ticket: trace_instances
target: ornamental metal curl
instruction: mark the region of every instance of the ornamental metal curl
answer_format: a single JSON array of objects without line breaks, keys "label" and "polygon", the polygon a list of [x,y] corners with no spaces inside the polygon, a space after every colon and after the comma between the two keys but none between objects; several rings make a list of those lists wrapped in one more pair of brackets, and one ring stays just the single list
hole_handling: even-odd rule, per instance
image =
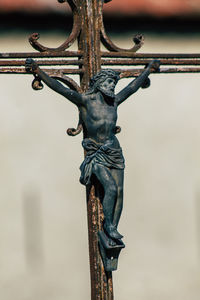
[{"label": "ornamental metal curl", "polygon": [[42,83],[40,78],[36,75],[33,76],[35,77],[34,80],[32,82],[32,88],[35,90],[39,90],[43,89],[44,85]]},{"label": "ornamental metal curl", "polygon": [[107,50],[115,52],[122,52],[120,51],[127,52],[131,52],[135,53],[136,52],[143,46],[144,42],[144,37],[142,34],[138,34],[134,35],[133,39],[134,45],[132,48],[128,49],[124,49],[119,47],[115,45],[107,35],[105,31],[105,28],[102,22],[101,35],[101,41],[103,45],[104,45]]},{"label": "ornamental metal curl", "polygon": [[79,113],[79,121],[76,129],[74,128],[68,128],[66,131],[66,133],[70,136],[75,136],[82,132],[83,128],[83,127],[80,116],[80,111]]},{"label": "ornamental metal curl", "polygon": [[[104,45],[107,50],[115,52],[122,52],[120,51],[127,52],[131,52],[135,53],[136,52],[143,46],[144,42],[144,37],[142,34],[138,34],[134,35],[133,39],[134,45],[132,48],[128,49],[124,49],[117,46],[113,43],[106,33],[104,24],[103,19],[103,14],[101,14],[101,21],[100,19],[101,25],[101,32],[100,30],[101,36],[101,41],[103,45]],[[110,0],[104,0],[105,3],[108,2],[112,1]]]},{"label": "ornamental metal curl", "polygon": [[60,46],[56,48],[52,48],[46,47],[39,43],[38,40],[40,37],[39,33],[34,33],[29,37],[29,41],[32,47],[36,50],[41,52],[50,51],[63,51],[69,48],[75,41],[77,39],[81,29],[81,25],[79,15],[78,8],[75,1],[71,0],[59,0],[57,1],[61,3],[68,2],[73,14],[73,25],[71,34],[69,36],[65,42]]}]

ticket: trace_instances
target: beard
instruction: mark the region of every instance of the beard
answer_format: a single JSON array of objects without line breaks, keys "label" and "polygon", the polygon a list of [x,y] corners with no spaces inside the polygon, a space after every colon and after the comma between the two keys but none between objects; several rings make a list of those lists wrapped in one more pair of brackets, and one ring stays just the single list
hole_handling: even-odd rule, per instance
[{"label": "beard", "polygon": [[103,87],[98,87],[99,91],[101,91],[103,94],[104,95],[109,98],[113,100],[114,100],[115,97],[114,90],[108,90],[101,88]]}]

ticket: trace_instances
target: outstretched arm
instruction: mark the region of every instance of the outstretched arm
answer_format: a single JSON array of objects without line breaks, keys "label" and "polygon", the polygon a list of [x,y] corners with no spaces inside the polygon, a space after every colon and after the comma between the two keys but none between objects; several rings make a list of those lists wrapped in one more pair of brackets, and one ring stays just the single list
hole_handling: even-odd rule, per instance
[{"label": "outstretched arm", "polygon": [[152,69],[154,70],[158,70],[160,65],[160,62],[157,60],[153,60],[141,74],[140,76],[139,76],[135,79],[126,87],[116,95],[116,101],[118,105],[122,103],[124,101],[131,95],[136,92],[139,88],[144,86]]},{"label": "outstretched arm", "polygon": [[62,95],[72,102],[78,106],[81,106],[83,103],[83,99],[82,95],[75,91],[71,89],[65,87],[59,82],[51,77],[41,70],[37,64],[33,59],[29,58],[27,58],[25,66],[27,71],[37,75],[46,85],[58,93]]}]

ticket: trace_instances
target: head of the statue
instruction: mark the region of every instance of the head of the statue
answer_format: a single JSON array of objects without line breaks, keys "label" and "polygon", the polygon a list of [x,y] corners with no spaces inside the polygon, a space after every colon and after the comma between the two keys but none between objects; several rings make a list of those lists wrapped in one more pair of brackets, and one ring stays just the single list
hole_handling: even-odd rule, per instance
[{"label": "head of the statue", "polygon": [[90,84],[90,90],[103,92],[102,93],[106,96],[112,98],[116,97],[115,96],[114,93],[115,87],[117,83],[120,78],[119,73],[114,70],[110,69],[104,69],[99,72],[91,79]]}]

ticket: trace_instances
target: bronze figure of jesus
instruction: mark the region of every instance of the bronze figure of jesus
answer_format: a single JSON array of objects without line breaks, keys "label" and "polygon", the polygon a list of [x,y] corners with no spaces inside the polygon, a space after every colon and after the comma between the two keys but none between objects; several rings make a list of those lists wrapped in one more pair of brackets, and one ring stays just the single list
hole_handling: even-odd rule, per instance
[{"label": "bronze figure of jesus", "polygon": [[35,61],[30,58],[26,60],[26,70],[39,77],[45,84],[58,93],[62,95],[77,106],[80,113],[80,119],[83,127],[84,137],[82,144],[86,152],[85,158],[80,168],[81,172],[80,182],[86,186],[90,184],[95,176],[104,190],[102,202],[104,217],[104,222],[103,229],[111,247],[116,245],[123,237],[117,229],[121,214],[123,205],[123,187],[124,165],[124,159],[120,145],[116,135],[117,110],[118,106],[141,87],[145,88],[149,86],[149,81],[148,77],[153,70],[158,70],[160,64],[158,60],[153,60],[144,70],[139,76],[117,94],[114,93],[115,87],[119,79],[119,75],[115,70],[107,69],[102,70],[91,79],[89,90],[85,93],[81,94],[75,91],[65,87],[59,82],[49,76],[41,70]]}]

